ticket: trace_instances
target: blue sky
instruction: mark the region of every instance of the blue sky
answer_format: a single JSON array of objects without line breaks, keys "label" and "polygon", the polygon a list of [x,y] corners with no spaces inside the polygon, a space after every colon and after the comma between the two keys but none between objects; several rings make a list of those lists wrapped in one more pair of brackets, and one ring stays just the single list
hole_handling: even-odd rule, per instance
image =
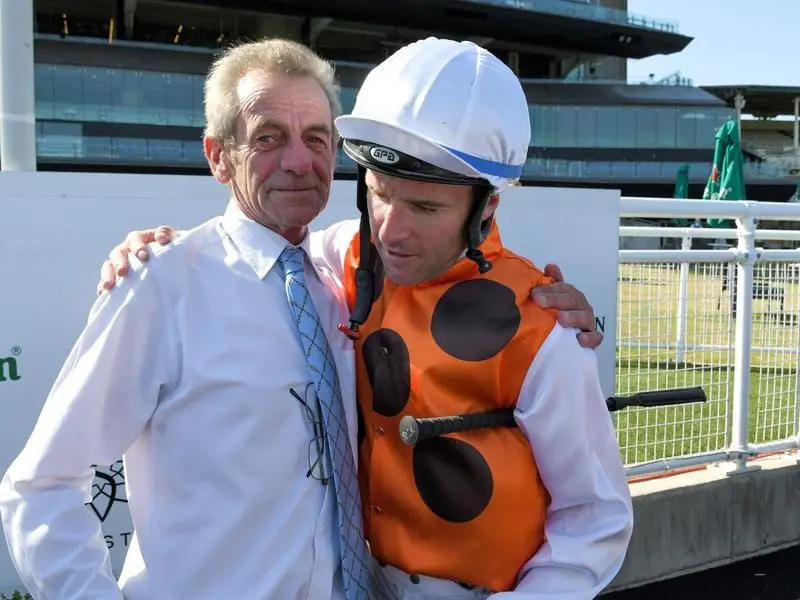
[{"label": "blue sky", "polygon": [[800,64],[797,58],[797,37],[800,30],[800,0],[629,0],[629,12],[679,23],[680,31],[695,38],[684,51],[673,55],[630,61],[628,67],[629,80],[643,81],[652,73],[658,78],[680,71],[683,76],[692,78],[694,85],[727,85],[742,84],[800,86]]}]

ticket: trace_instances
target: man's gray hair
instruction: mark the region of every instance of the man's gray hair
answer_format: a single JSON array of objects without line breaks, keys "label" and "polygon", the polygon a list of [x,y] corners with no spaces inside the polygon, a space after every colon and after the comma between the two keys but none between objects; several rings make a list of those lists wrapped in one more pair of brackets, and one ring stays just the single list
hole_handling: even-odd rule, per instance
[{"label": "man's gray hair", "polygon": [[240,112],[236,89],[241,78],[250,71],[259,71],[293,77],[309,77],[317,81],[322,88],[329,102],[333,120],[341,114],[340,86],[336,80],[333,66],[308,47],[295,41],[278,38],[271,38],[259,41],[245,43],[230,48],[214,61],[205,82],[204,96],[205,112],[205,135],[227,143],[235,138],[236,120]]}]

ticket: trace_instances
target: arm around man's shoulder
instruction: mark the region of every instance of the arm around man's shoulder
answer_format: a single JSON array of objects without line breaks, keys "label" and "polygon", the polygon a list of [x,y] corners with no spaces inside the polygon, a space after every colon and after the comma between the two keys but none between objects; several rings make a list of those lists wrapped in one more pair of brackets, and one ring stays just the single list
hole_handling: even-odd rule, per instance
[{"label": "arm around man's shoulder", "polygon": [[[633,518],[631,497],[613,425],[600,384],[596,353],[580,346],[576,338],[576,331],[556,324],[542,345],[531,366],[521,390],[517,406],[517,421],[530,441],[537,466],[551,497],[546,524],[546,542],[526,566],[518,588],[509,597],[534,600],[591,600],[605,588],[621,568],[632,532]],[[507,594],[498,594],[497,599],[504,598]]]},{"label": "arm around man's shoulder", "polygon": [[330,269],[341,281],[344,276],[344,263],[348,250],[359,230],[359,219],[350,219],[337,222],[324,229],[312,232],[310,238],[310,244],[311,258],[316,264],[320,264]]},{"label": "arm around man's shoulder", "polygon": [[92,464],[110,464],[123,455],[140,434],[156,408],[162,390],[174,381],[175,342],[170,315],[172,306],[166,300],[160,279],[161,261],[154,254],[145,267],[136,261],[125,279],[95,302],[89,317],[55,381],[27,443],[7,471],[0,485],[0,515],[13,562],[33,597],[65,600],[122,599],[110,565],[100,522],[84,504],[91,500]]}]

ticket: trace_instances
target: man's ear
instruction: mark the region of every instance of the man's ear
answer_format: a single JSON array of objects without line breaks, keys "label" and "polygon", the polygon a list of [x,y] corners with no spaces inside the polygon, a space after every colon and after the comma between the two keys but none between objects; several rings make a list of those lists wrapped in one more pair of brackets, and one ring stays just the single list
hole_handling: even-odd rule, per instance
[{"label": "man's ear", "polygon": [[498,206],[500,201],[500,195],[496,193],[492,193],[484,209],[482,214],[481,221],[484,221],[489,218],[492,217]]},{"label": "man's ear", "polygon": [[232,176],[228,157],[224,147],[219,139],[206,136],[204,136],[203,141],[204,152],[212,174],[219,183],[228,184]]}]

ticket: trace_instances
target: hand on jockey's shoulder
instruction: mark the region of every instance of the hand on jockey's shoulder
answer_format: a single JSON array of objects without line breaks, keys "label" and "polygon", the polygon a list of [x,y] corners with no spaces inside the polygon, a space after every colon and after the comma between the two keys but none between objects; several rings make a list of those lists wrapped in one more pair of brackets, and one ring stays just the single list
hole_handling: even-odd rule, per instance
[{"label": "hand on jockey's shoulder", "polygon": [[581,346],[590,349],[596,349],[603,341],[603,334],[595,329],[595,315],[592,307],[583,293],[572,285],[564,281],[563,274],[558,266],[554,264],[547,264],[544,269],[544,274],[554,282],[537,286],[531,289],[531,297],[538,305],[544,308],[554,308],[558,310],[557,320],[564,327],[576,328],[580,330],[577,338]]},{"label": "hand on jockey's shoulder", "polygon": [[97,287],[97,294],[101,295],[104,291],[112,290],[118,279],[127,274],[129,266],[128,254],[133,253],[141,262],[147,262],[149,255],[148,244],[155,242],[165,245],[171,242],[177,235],[177,231],[169,226],[163,225],[155,228],[129,232],[123,242],[113,248],[109,254],[107,260],[102,264],[100,272],[100,280]]}]

